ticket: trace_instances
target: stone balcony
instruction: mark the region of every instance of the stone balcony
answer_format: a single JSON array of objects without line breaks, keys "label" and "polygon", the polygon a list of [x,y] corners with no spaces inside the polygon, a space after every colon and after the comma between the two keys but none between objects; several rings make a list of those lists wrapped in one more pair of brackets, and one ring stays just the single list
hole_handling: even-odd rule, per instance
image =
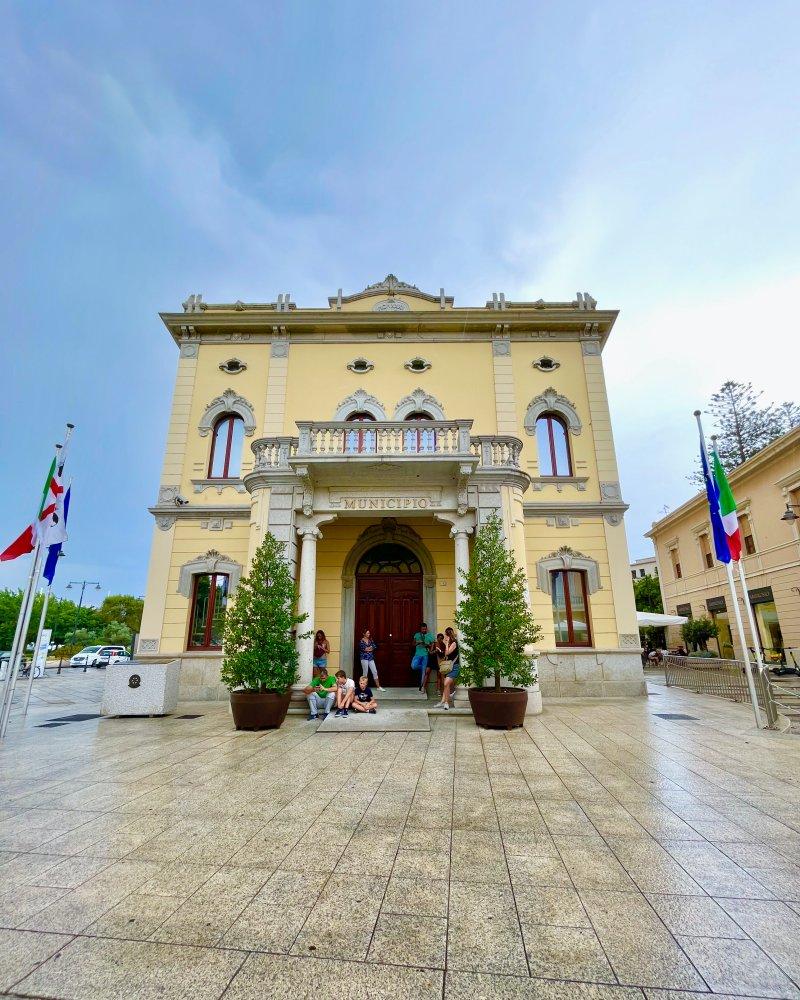
[{"label": "stone balcony", "polygon": [[364,473],[384,476],[392,472],[421,479],[438,478],[454,473],[461,479],[477,471],[524,475],[520,467],[521,441],[516,437],[505,435],[471,435],[472,420],[442,420],[425,422],[391,421],[348,422],[344,421],[297,421],[298,436],[261,437],[251,444],[256,461],[250,476],[279,475],[284,472],[307,470],[317,482],[341,478],[343,474],[360,479]]}]

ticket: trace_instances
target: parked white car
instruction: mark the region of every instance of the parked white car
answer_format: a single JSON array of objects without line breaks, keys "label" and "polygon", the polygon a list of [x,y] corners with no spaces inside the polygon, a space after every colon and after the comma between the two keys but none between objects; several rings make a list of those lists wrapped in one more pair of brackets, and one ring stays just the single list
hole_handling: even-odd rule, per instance
[{"label": "parked white car", "polygon": [[86,647],[70,658],[70,666],[75,667],[80,666],[105,667],[112,656],[126,657],[130,655],[125,647],[120,645],[111,645],[101,646],[97,645]]}]

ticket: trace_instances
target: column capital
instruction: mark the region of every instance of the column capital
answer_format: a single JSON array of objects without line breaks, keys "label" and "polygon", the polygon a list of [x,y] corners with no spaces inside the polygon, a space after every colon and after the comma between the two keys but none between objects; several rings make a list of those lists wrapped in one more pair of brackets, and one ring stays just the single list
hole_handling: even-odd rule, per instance
[{"label": "column capital", "polygon": [[322,538],[322,532],[319,530],[321,525],[337,519],[338,514],[315,514],[313,515],[298,515],[296,519],[296,529],[297,533],[301,538],[312,537],[318,540]]},{"label": "column capital", "polygon": [[450,537],[454,538],[458,535],[462,535],[467,536],[475,531],[476,519],[474,513],[469,513],[464,515],[460,515],[455,513],[435,513],[434,518],[439,521],[451,525]]}]

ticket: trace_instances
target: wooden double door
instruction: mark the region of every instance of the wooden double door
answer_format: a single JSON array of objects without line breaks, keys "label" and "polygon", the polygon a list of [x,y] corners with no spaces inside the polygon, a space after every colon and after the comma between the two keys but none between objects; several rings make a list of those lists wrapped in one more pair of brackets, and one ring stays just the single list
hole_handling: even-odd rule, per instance
[{"label": "wooden double door", "polygon": [[423,580],[421,574],[399,574],[395,575],[365,575],[356,577],[356,602],[354,656],[354,677],[360,676],[359,642],[365,628],[369,629],[377,646],[375,660],[381,682],[384,687],[406,687],[419,685],[420,677],[410,666],[413,653],[413,637],[423,619]]}]

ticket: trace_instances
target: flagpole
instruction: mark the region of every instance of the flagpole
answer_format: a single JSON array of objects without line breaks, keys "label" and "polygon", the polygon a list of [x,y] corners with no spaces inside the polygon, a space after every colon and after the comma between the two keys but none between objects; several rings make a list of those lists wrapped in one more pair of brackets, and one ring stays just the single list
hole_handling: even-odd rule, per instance
[{"label": "flagpole", "polygon": [[[731,565],[729,560],[725,565],[733,606],[734,616],[742,650],[747,683],[757,727],[760,731],[762,727],[756,691],[749,660],[745,634],[738,602]],[[708,454],[701,419],[701,412],[697,409],[694,413],[697,424],[704,456],[707,464]]]},{"label": "flagpole", "polygon": [[[35,598],[36,587],[42,567],[42,552],[43,548],[39,534],[39,517],[41,502],[33,522],[33,529],[37,536],[33,561],[26,589],[21,604],[14,641],[9,659],[5,684],[0,712],[0,740],[5,738],[21,657],[24,650],[26,637]],[[62,473],[66,456],[66,446],[70,440],[74,425],[68,422],[63,445],[58,443],[55,447],[55,462],[57,475]]]},{"label": "flagpole", "polygon": [[[51,584],[45,592],[45,596],[34,647],[34,657],[29,674],[26,694],[22,714],[24,718],[27,714],[32,690],[34,675],[34,670],[44,627],[52,588]],[[45,654],[43,669],[43,676],[46,669],[47,655]]]},{"label": "flagpole", "polygon": [[6,680],[5,699],[0,716],[0,740],[5,737],[17,677],[34,603],[36,587],[41,569],[41,543],[37,541],[34,555],[34,559],[26,595],[21,608],[21,614],[18,620],[18,629],[16,649],[12,650]]},{"label": "flagpole", "polygon": [[765,666],[758,632],[749,598],[747,586],[747,582],[742,559],[737,562],[738,571],[742,589],[742,597],[748,619],[748,623],[752,634],[754,645],[754,652],[760,670],[763,676],[765,676]]}]

